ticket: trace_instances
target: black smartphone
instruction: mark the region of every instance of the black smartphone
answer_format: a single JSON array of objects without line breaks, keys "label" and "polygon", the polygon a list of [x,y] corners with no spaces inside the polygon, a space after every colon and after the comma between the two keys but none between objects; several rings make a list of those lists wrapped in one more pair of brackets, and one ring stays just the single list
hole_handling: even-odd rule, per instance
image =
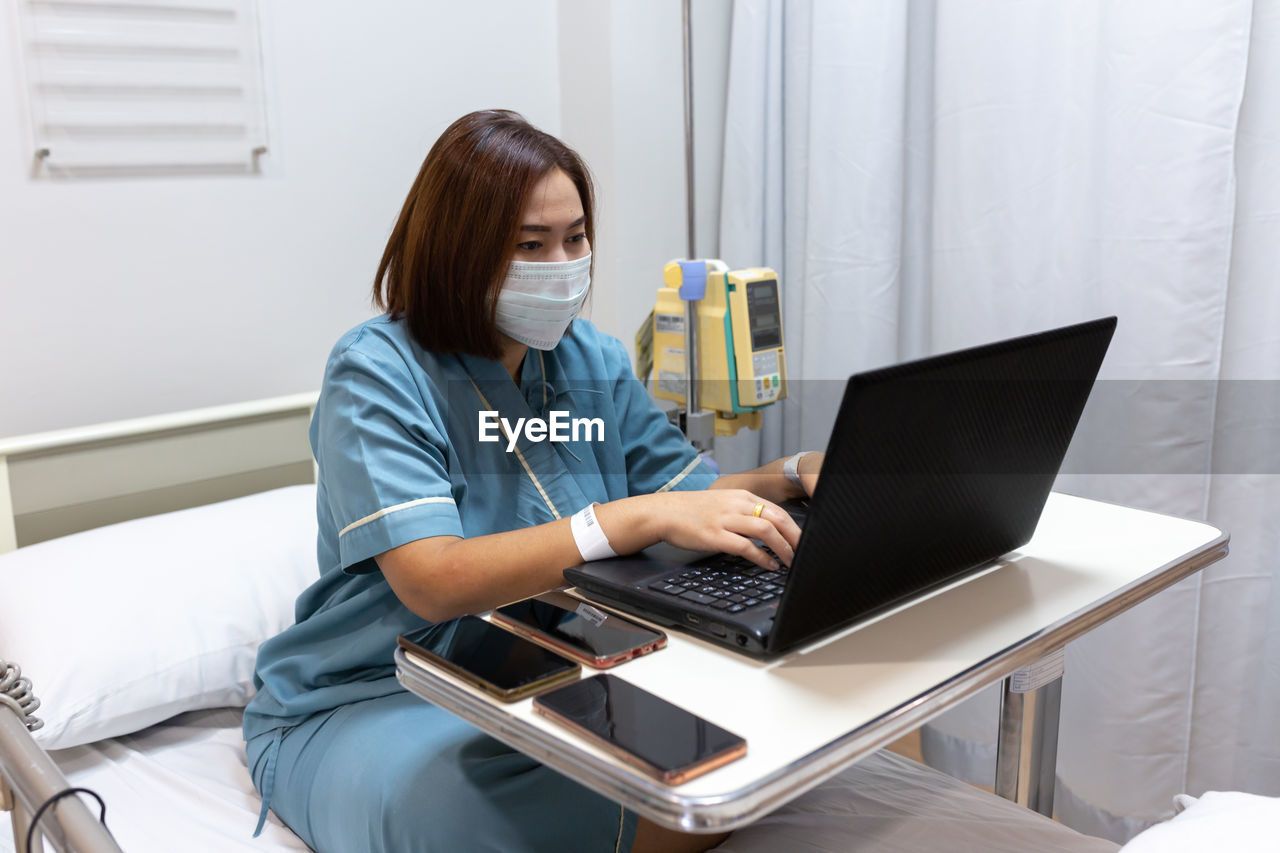
[{"label": "black smartphone", "polygon": [[744,739],[611,674],[601,673],[534,698],[535,710],[591,740],[618,757],[667,784],[678,785],[746,755],[746,743]]},{"label": "black smartphone", "polygon": [[635,657],[663,648],[668,640],[663,632],[643,626],[604,611],[561,592],[552,592],[502,607],[493,612],[493,620],[515,632],[548,646],[564,655],[594,668],[608,668]]},{"label": "black smartphone", "polygon": [[577,678],[581,671],[580,666],[547,649],[475,616],[469,615],[426,626],[398,637],[399,646],[437,664],[471,684],[504,701],[513,702],[545,689]]}]

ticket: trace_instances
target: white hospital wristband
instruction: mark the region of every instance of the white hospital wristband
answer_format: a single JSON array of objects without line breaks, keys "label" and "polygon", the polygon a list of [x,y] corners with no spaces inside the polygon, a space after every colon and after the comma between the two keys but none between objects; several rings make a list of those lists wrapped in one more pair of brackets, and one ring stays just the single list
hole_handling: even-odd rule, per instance
[{"label": "white hospital wristband", "polygon": [[785,461],[783,468],[783,473],[789,481],[797,485],[803,486],[803,485],[798,469],[799,463],[802,458],[813,451],[801,451]]},{"label": "white hospital wristband", "polygon": [[576,544],[584,561],[590,561],[617,556],[600,526],[594,512],[594,504],[589,504],[571,517],[571,529]]}]

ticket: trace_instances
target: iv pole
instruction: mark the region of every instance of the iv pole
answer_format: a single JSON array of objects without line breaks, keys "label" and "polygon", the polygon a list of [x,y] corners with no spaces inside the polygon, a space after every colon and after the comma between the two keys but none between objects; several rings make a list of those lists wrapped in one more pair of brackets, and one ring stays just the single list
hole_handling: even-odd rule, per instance
[{"label": "iv pole", "polygon": [[[714,441],[714,413],[701,411],[697,380],[698,374],[698,308],[696,299],[685,300],[685,407],[684,430],[687,439],[700,451],[711,451]],[[683,62],[686,185],[687,258],[696,260],[695,201],[695,159],[693,113],[693,80],[691,14],[691,0],[682,0]]]}]

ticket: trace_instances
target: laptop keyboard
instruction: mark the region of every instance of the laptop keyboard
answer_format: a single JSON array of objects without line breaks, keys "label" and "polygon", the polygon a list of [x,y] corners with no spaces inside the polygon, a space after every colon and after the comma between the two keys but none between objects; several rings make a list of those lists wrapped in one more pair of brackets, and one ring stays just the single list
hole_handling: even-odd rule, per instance
[{"label": "laptop keyboard", "polygon": [[762,568],[743,557],[724,554],[687,567],[683,570],[649,584],[649,588],[679,598],[684,602],[703,605],[719,611],[738,613],[750,608],[770,604],[775,605],[783,592],[789,570],[784,566],[777,571]]}]

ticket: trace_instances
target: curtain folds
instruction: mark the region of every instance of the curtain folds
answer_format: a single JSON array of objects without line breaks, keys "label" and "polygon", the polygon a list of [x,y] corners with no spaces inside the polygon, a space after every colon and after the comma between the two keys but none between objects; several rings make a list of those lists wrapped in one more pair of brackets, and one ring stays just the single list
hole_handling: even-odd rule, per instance
[{"label": "curtain folds", "polygon": [[[769,413],[763,435],[725,444],[729,455],[775,458],[787,450],[823,447],[839,402],[838,385],[855,370],[1108,314],[1119,315],[1118,331],[1058,489],[1212,522],[1232,533],[1232,556],[1088,635],[1068,648],[1059,757],[1059,816],[1077,829],[1122,840],[1172,812],[1172,795],[1224,788],[1280,795],[1280,449],[1280,109],[1280,0],[1175,3],[1147,0],[1030,4],[1007,0],[737,0],[734,11],[724,158],[720,253],[734,266],[769,265],[781,273],[792,398]],[[936,722],[925,735],[926,758],[944,769],[989,785],[994,766],[995,702],[990,693]]]}]

